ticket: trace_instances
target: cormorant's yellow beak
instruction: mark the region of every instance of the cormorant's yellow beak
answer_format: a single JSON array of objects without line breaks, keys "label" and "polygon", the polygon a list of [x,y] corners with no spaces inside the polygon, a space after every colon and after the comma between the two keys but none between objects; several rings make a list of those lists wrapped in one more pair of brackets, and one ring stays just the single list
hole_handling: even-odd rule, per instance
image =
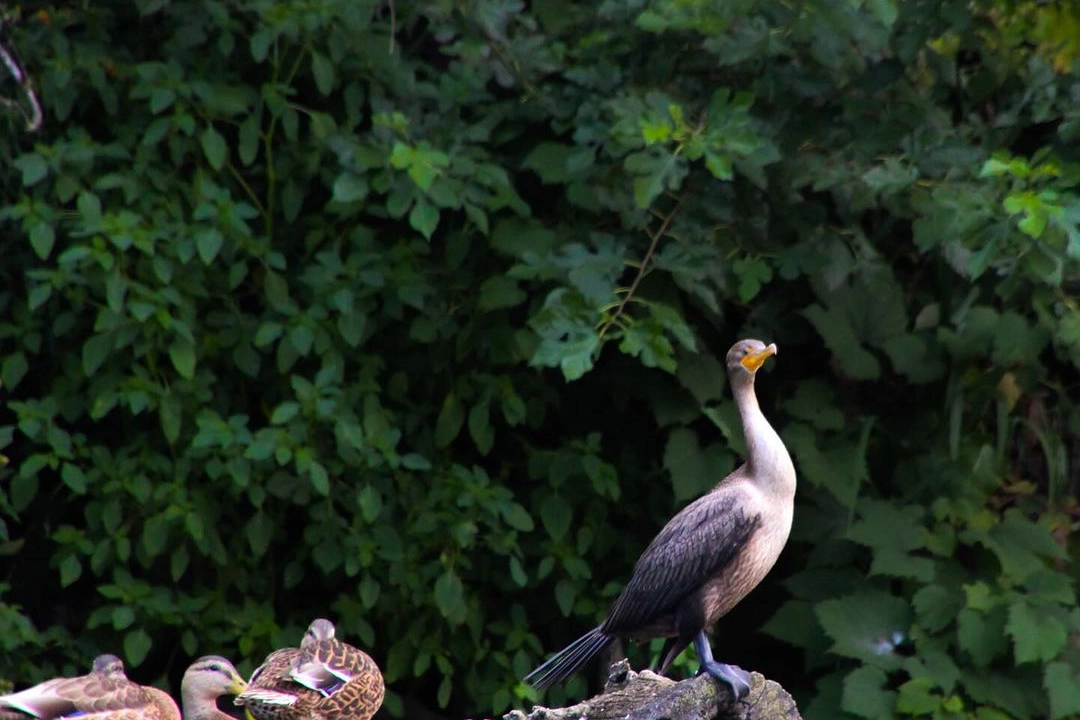
[{"label": "cormorant's yellow beak", "polygon": [[228,688],[227,693],[233,695],[239,695],[247,689],[248,685],[246,681],[239,677],[235,677],[231,686]]},{"label": "cormorant's yellow beak", "polygon": [[771,344],[759,352],[744,356],[740,361],[744,368],[751,372],[756,372],[770,356],[776,355],[778,352],[776,344]]}]

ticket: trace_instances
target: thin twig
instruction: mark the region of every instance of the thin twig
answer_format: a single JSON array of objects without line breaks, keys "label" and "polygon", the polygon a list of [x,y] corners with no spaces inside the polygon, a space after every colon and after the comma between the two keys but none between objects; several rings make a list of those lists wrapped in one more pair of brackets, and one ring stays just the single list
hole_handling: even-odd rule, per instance
[{"label": "thin twig", "polygon": [[681,207],[681,199],[672,210],[665,216],[661,225],[655,233],[651,234],[651,242],[638,268],[637,274],[613,313],[601,326],[598,332],[599,339],[603,339],[608,330],[619,321],[624,313],[629,302],[634,298],[635,292],[649,270],[650,262],[657,248],[660,238],[665,235],[669,226]]},{"label": "thin twig", "polygon": [[389,45],[389,54],[394,55],[396,28],[396,10],[394,0],[388,0],[388,5],[390,13],[391,25]]}]

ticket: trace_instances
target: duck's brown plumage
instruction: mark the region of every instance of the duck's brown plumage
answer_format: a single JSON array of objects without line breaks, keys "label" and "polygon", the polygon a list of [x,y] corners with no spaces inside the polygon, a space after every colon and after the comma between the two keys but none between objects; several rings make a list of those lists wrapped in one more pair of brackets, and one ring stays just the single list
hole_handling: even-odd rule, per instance
[{"label": "duck's brown plumage", "polygon": [[299,648],[284,648],[272,652],[250,678],[248,689],[237,698],[236,703],[245,707],[250,718],[261,720],[368,720],[382,704],[385,692],[383,677],[378,667],[366,653],[337,639],[333,624],[324,618],[312,622]]},{"label": "duck's brown plumage", "polygon": [[753,384],[756,371],[777,349],[755,340],[741,340],[727,354],[727,370],[743,426],[747,449],[747,462],[723,479],[715,488],[676,514],[650,543],[637,562],[628,584],[614,603],[605,621],[548,660],[525,679],[538,687],[546,687],[571,675],[587,660],[619,637],[633,639],[669,637],[658,668],[661,673],[693,641],[706,671],[729,684],[737,696],[749,690],[745,671],[713,661],[706,633],[769,573],[785,543],[791,528],[796,477],[789,453],[759,408]]},{"label": "duck's brown plumage", "polygon": [[75,678],[50,680],[25,690],[0,697],[0,706],[24,720],[29,717],[47,720],[73,715],[89,720],[181,720],[180,712],[168,694],[155,688],[145,687],[130,681],[125,676],[122,662],[115,656],[107,655],[96,657],[92,673]]}]

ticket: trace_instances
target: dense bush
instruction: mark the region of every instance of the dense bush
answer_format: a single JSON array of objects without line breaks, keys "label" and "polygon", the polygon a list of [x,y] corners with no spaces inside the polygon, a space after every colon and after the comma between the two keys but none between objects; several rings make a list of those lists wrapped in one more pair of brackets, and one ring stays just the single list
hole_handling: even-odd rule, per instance
[{"label": "dense bush", "polygon": [[[18,49],[45,110],[45,129],[28,135],[11,107],[3,122],[0,453],[0,552],[11,562],[0,590],[0,674],[23,681],[82,668],[96,650],[122,651],[135,677],[176,676],[191,655],[221,651],[249,669],[271,646],[294,642],[313,615],[330,615],[385,668],[393,714],[417,704],[455,714],[497,712],[535,697],[517,678],[602,615],[644,544],[674,509],[733,469],[743,443],[723,374],[722,353],[740,336],[779,342],[780,358],[758,383],[762,402],[794,454],[801,481],[793,540],[775,573],[719,631],[722,658],[763,670],[801,696],[807,717],[1037,718],[1080,714],[1079,616],[1071,564],[1080,446],[1080,196],[1077,10],[1069,4],[974,0],[765,3],[685,0],[344,2],[117,0],[9,8],[5,46]],[[586,692],[582,676],[548,698],[554,702]]]}]

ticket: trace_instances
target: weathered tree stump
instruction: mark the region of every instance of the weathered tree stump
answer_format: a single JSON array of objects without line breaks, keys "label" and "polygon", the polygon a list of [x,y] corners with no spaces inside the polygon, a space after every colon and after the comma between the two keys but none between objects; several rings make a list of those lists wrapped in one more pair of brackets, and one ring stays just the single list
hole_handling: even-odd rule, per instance
[{"label": "weathered tree stump", "polygon": [[607,682],[601,694],[572,706],[554,709],[536,706],[528,713],[516,710],[505,715],[503,720],[802,720],[793,698],[778,684],[755,672],[751,674],[751,690],[744,699],[736,703],[729,689],[703,674],[691,679],[677,682],[647,670],[638,673],[633,671],[625,659],[611,665]]}]

